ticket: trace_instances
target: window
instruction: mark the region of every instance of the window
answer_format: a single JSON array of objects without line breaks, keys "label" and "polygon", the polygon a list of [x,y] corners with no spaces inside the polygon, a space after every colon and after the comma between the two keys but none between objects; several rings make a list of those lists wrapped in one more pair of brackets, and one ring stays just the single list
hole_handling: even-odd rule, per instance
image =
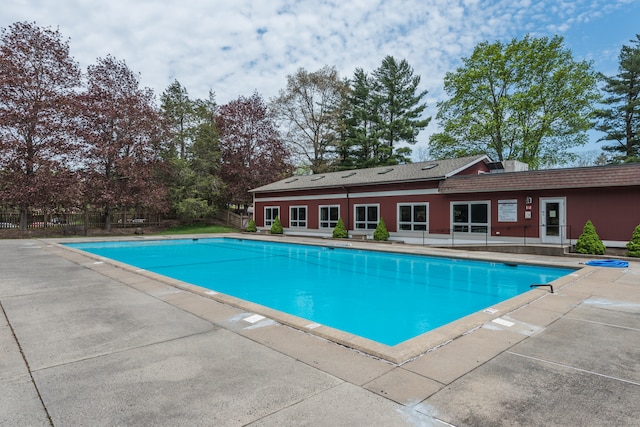
[{"label": "window", "polygon": [[355,229],[368,229],[375,230],[377,226],[378,222],[378,217],[379,205],[355,205]]},{"label": "window", "polygon": [[265,227],[270,227],[272,226],[275,219],[275,218],[279,216],[279,207],[265,207],[265,218],[264,223]]},{"label": "window", "polygon": [[453,231],[458,232],[483,233],[488,233],[489,227],[489,202],[469,202],[467,203],[456,203],[452,204]]},{"label": "window", "polygon": [[307,227],[307,206],[302,206],[300,207],[290,207],[290,227]]},{"label": "window", "polygon": [[334,228],[337,224],[339,217],[339,206],[320,206],[320,215],[319,228]]},{"label": "window", "polygon": [[398,230],[403,231],[427,231],[428,204],[424,203],[419,204],[398,204]]}]

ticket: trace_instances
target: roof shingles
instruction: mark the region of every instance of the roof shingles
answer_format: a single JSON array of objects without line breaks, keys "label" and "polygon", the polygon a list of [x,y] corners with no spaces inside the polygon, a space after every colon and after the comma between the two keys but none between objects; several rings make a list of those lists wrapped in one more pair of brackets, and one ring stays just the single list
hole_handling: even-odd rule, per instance
[{"label": "roof shingles", "polygon": [[320,174],[295,176],[289,177],[252,190],[251,193],[262,193],[310,190],[407,182],[440,181],[438,193],[447,194],[492,192],[548,189],[595,188],[630,186],[640,186],[640,163],[577,168],[538,170],[532,171],[461,175],[457,174],[482,161],[489,162],[488,157],[483,155],[467,157],[364,169],[350,170]]},{"label": "roof shingles", "polygon": [[349,170],[320,174],[295,176],[283,179],[252,190],[253,193],[290,191],[360,185],[381,184],[387,183],[417,181],[440,180],[453,175],[481,161],[488,161],[487,157],[483,155],[467,157],[390,166],[386,166],[364,169]]},{"label": "roof shingles", "polygon": [[454,176],[442,181],[438,191],[445,194],[508,191],[546,189],[591,188],[630,186],[640,186],[640,163],[622,165],[559,169],[490,174],[474,176]]}]

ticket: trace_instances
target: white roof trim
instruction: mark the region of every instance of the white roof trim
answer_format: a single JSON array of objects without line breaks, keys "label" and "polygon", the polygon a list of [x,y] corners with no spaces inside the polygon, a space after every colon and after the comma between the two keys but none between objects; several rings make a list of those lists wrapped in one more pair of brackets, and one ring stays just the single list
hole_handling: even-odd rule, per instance
[{"label": "white roof trim", "polygon": [[[398,196],[427,195],[434,194],[438,194],[438,188],[431,188],[429,189],[401,190],[389,191],[368,192],[348,193],[348,198],[362,198],[373,197],[377,198],[381,197]],[[270,197],[256,197],[254,194],[254,203],[258,202],[261,203],[271,202],[292,201],[312,200],[335,199],[347,199],[347,193],[340,193],[338,194],[310,195]]]},{"label": "white roof trim", "polygon": [[491,162],[491,160],[488,156],[484,155],[476,160],[469,163],[461,167],[446,174],[445,173],[445,178],[448,178],[457,174],[473,165],[474,165],[482,161],[486,161]]}]

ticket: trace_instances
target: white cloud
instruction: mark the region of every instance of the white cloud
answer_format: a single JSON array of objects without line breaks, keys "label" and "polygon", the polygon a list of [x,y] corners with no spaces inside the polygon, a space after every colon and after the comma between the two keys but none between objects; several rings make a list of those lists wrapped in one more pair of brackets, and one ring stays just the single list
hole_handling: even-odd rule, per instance
[{"label": "white cloud", "polygon": [[[112,0],[108,2],[95,2],[91,0],[9,0],[3,3],[0,27],[6,27],[17,21],[35,21],[38,25],[58,27],[63,35],[70,38],[71,52],[83,68],[108,54],[124,60],[133,71],[141,73],[142,84],[152,88],[158,96],[175,78],[188,89],[191,96],[203,98],[213,89],[219,103],[225,103],[241,95],[249,96],[255,89],[268,100],[286,85],[286,76],[301,67],[313,72],[325,65],[335,66],[342,77],[350,77],[357,66],[371,72],[386,55],[405,58],[422,78],[422,87],[429,90],[429,115],[435,115],[435,101],[442,98],[442,82],[445,73],[459,67],[461,57],[468,56],[479,42],[520,38],[525,34],[544,35],[563,34],[577,25],[599,19],[604,15],[630,7],[631,0],[424,0],[326,0],[318,1],[272,0],[267,2],[207,0],[178,1],[172,0]],[[434,132],[435,122],[426,133]],[[617,47],[607,46],[610,51]]]}]

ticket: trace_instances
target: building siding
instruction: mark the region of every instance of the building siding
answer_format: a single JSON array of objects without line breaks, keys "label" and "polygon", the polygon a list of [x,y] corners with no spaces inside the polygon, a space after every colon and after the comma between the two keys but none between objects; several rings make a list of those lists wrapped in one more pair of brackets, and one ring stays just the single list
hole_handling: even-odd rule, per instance
[{"label": "building siding", "polygon": [[[600,181],[594,180],[591,187],[575,187],[578,183],[571,184],[572,188],[558,188],[551,186],[535,188],[535,177],[549,181],[542,171],[506,173],[501,177],[488,177],[477,173],[488,172],[486,162],[479,162],[459,171],[455,177],[435,180],[382,183],[370,185],[345,186],[289,191],[254,192],[254,218],[258,227],[264,227],[264,206],[276,206],[280,207],[280,220],[287,231],[314,234],[330,234],[333,229],[319,229],[319,206],[339,205],[340,215],[349,231],[372,234],[373,230],[355,229],[354,213],[355,205],[379,204],[379,217],[383,218],[393,238],[408,240],[426,235],[437,236],[451,236],[459,233],[452,233],[452,204],[466,202],[485,202],[489,204],[489,233],[485,236],[472,236],[489,240],[511,238],[513,242],[534,243],[542,240],[541,229],[541,200],[555,198],[564,200],[566,224],[562,231],[562,242],[575,241],[579,236],[586,221],[591,220],[603,240],[616,242],[616,246],[622,246],[629,240],[634,229],[640,222],[640,186],[633,182],[614,180],[609,174],[621,174],[634,177],[634,171],[640,174],[640,165],[632,166],[598,168],[593,172],[588,170],[552,172],[558,179],[573,182],[564,176],[577,174],[588,177],[595,173],[607,183],[615,181],[617,185],[598,186]],[[428,232],[398,231],[398,206],[400,204],[428,203]],[[290,228],[290,210],[291,206],[305,206],[307,210],[307,224],[305,228]],[[499,221],[501,201],[515,201],[515,222],[510,215],[507,221]],[[526,189],[513,189],[513,179],[528,183]],[[484,183],[495,183],[497,187],[493,190],[480,185]],[[503,208],[508,204],[513,211],[513,203],[502,203]]]}]

